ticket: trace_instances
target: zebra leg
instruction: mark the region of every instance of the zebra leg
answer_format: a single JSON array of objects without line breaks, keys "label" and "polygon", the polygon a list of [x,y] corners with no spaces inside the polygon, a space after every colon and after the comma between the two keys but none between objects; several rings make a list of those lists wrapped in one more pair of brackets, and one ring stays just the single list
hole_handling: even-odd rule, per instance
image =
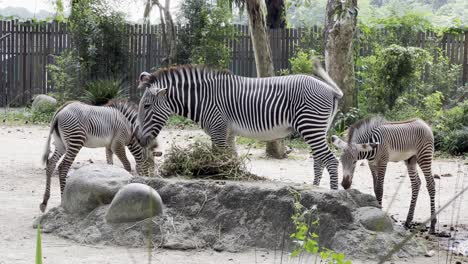
[{"label": "zebra leg", "polygon": [[327,145],[326,137],[323,131],[315,132],[316,130],[312,132],[308,131],[306,126],[296,126],[296,130],[301,134],[305,141],[311,148],[313,153],[314,161],[318,160],[320,165],[314,166],[314,172],[315,172],[313,184],[319,186],[322,175],[323,170],[318,166],[325,166],[330,174],[330,185],[331,189],[338,189],[338,161]]},{"label": "zebra leg", "polygon": [[415,207],[416,205],[419,192],[421,183],[419,176],[417,172],[416,163],[416,156],[414,156],[405,161],[408,170],[408,174],[411,182],[412,191],[411,202],[405,224],[405,226],[409,228],[411,223],[413,219]]},{"label": "zebra leg", "polygon": [[373,184],[374,192],[376,195],[377,191],[378,181],[378,176],[377,167],[373,162],[369,162],[369,166],[373,179]]},{"label": "zebra leg", "polygon": [[[154,173],[154,162],[153,149],[148,147],[142,148],[138,143],[136,140],[132,140],[130,144],[126,147],[128,147],[130,152],[134,157],[136,164],[135,168],[138,175],[143,176],[151,176],[152,173]],[[125,154],[125,158],[126,160],[126,156]]]},{"label": "zebra leg", "polygon": [[[323,176],[323,171],[324,167],[322,161],[319,159],[314,157],[313,159],[314,163],[314,185],[319,185],[322,174]],[[317,178],[318,180],[318,182],[316,184],[315,182]]]},{"label": "zebra leg", "polygon": [[[67,149],[64,157],[58,168],[59,172],[59,179],[60,183],[61,195],[63,196],[64,189],[66,184],[66,180],[68,172],[75,158],[79,151],[82,147],[84,143],[84,141],[80,141],[82,142],[77,142],[74,144],[69,142],[69,146]],[[73,149],[70,145],[73,144]]]},{"label": "zebra leg", "polygon": [[[147,165],[148,176],[151,177],[155,175],[155,166],[154,157],[152,157],[152,155],[145,161]],[[151,153],[149,154],[152,154],[152,150]]]},{"label": "zebra leg", "polygon": [[106,156],[107,164],[112,165],[113,165],[113,153],[111,148],[110,147],[106,147]]},{"label": "zebra leg", "polygon": [[126,170],[129,172],[131,172],[131,166],[129,161],[126,156],[125,147],[125,145],[124,144],[114,143],[112,147],[113,147],[112,151],[114,152],[123,165],[125,170]]},{"label": "zebra leg", "polygon": [[426,186],[429,193],[430,198],[431,216],[432,220],[431,221],[430,229],[429,233],[434,234],[435,232],[435,225],[437,222],[435,211],[435,195],[436,191],[435,186],[435,181],[432,172],[432,148],[431,151],[424,155],[418,155],[418,159],[417,162],[421,169],[425,177],[426,181]]},{"label": "zebra leg", "polygon": [[47,206],[50,195],[51,177],[53,173],[55,170],[56,165],[58,161],[63,155],[64,152],[62,148],[59,148],[57,146],[51,158],[49,158],[47,162],[46,175],[46,187],[45,192],[43,197],[43,201],[40,205],[40,208],[41,212],[44,212]]},{"label": "zebra leg", "polygon": [[374,189],[377,201],[382,207],[383,190],[384,180],[387,166],[387,162],[383,162],[377,166],[377,177],[376,181],[377,185]]},{"label": "zebra leg", "polygon": [[228,130],[227,137],[227,143],[229,148],[232,152],[234,156],[237,156],[236,141],[235,143],[236,135],[230,130]]}]

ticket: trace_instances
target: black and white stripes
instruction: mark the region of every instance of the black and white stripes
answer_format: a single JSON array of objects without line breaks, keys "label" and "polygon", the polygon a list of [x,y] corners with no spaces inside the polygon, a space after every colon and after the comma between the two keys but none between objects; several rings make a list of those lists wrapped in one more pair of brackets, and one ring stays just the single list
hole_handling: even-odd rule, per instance
[{"label": "black and white stripes", "polygon": [[412,187],[412,196],[409,210],[406,221],[406,225],[409,226],[413,218],[416,203],[421,183],[420,179],[418,175],[416,165],[419,165],[426,179],[426,184],[430,198],[430,207],[432,219],[430,232],[435,232],[435,182],[433,177],[431,168],[434,149],[434,141],[431,128],[422,120],[416,119],[398,122],[389,122],[379,117],[374,117],[359,121],[350,128],[349,133],[348,142],[345,142],[335,136],[333,138],[333,143],[344,151],[341,157],[341,161],[343,166],[343,180],[342,184],[346,189],[350,187],[354,173],[355,165],[357,160],[365,159],[369,160],[369,164],[374,181],[374,190],[376,197],[380,204],[382,203],[383,191],[383,186],[386,168],[388,162],[392,162],[405,161]]},{"label": "black and white stripes", "polygon": [[[57,163],[63,155],[63,159],[58,167],[61,193],[62,195],[65,186],[67,173],[76,156],[82,147],[88,147],[93,148],[102,147],[106,147],[106,153],[107,163],[113,164],[112,155],[116,154],[124,166],[127,171],[131,170],[130,163],[127,158],[125,152],[126,145],[135,158],[137,165],[137,172],[141,175],[149,175],[154,169],[154,159],[150,150],[156,146],[155,140],[144,149],[135,138],[133,132],[138,129],[137,124],[137,112],[135,107],[124,101],[114,101],[105,106],[93,106],[77,102],[71,102],[64,105],[56,112],[51,123],[51,127],[45,150],[43,156],[43,161],[47,164],[46,179],[46,188],[43,201],[40,206],[41,211],[45,211],[50,194],[50,184],[51,176],[55,169]],[[50,149],[50,142],[53,134],[55,149],[51,157],[49,159]]]},{"label": "black and white stripes", "polygon": [[[341,91],[334,83],[330,84],[307,75],[297,75],[263,78],[248,78],[234,75],[225,71],[219,71],[197,66],[180,66],[175,68],[165,69],[152,74],[144,73],[140,76],[140,87],[147,88],[140,102],[139,113],[139,122],[141,126],[138,137],[143,144],[158,135],[169,116],[174,113],[188,118],[196,122],[210,135],[215,146],[222,147],[234,147],[234,140],[235,134],[267,141],[283,138],[295,130],[299,132],[312,149],[316,168],[314,183],[319,184],[324,165],[331,175],[331,187],[336,190],[338,186],[337,171],[337,160],[329,149],[326,140],[327,131],[336,113],[337,101],[342,95]],[[323,79],[330,80],[327,74]]]}]

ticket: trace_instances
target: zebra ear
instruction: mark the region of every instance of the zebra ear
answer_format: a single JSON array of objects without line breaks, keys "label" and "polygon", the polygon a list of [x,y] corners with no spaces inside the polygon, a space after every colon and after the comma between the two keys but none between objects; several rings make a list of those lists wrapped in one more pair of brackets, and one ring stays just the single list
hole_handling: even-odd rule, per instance
[{"label": "zebra ear", "polygon": [[167,92],[167,88],[161,88],[163,89],[159,89],[156,93],[156,95],[163,96],[165,96]]},{"label": "zebra ear", "polygon": [[332,138],[332,142],[336,147],[340,149],[344,149],[348,147],[348,144],[337,136],[335,135],[333,135]]},{"label": "zebra ear", "polygon": [[357,150],[361,152],[368,152],[374,150],[380,143],[378,142],[374,142],[376,143],[368,143],[360,144],[356,144]]},{"label": "zebra ear", "polygon": [[149,80],[151,75],[150,73],[146,72],[142,72],[139,77],[139,81],[141,82],[145,82]]},{"label": "zebra ear", "polygon": [[155,88],[147,88],[147,91],[151,93],[151,95],[156,96],[158,94],[158,90]]}]

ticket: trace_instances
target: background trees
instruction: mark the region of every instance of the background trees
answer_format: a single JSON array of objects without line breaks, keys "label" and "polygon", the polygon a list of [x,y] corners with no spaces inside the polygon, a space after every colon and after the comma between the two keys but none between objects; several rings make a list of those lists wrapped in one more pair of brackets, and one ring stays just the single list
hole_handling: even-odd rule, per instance
[{"label": "background trees", "polygon": [[[463,103],[468,97],[468,86],[461,82],[461,65],[454,58],[463,56],[460,42],[459,47],[447,53],[443,45],[454,45],[467,35],[464,3],[456,0],[425,2],[421,0],[402,1],[398,0],[359,0],[359,16],[356,11],[356,1],[308,0],[275,1],[271,0],[219,1],[193,0],[182,1],[177,9],[168,9],[170,1],[143,1],[155,7],[150,16],[159,16],[165,38],[166,61],[154,68],[173,64],[200,63],[223,68],[230,67],[232,52],[227,44],[236,39],[237,32],[232,21],[249,24],[258,76],[270,76],[275,74],[310,73],[311,69],[309,56],[313,54],[323,58],[330,73],[344,91],[343,110],[337,116],[335,132],[342,133],[350,123],[366,115],[379,114],[395,120],[413,117],[420,117],[432,123],[441,147],[446,150],[466,134],[468,124],[462,119],[459,127],[446,120],[444,116],[460,113],[464,116],[466,107]],[[114,76],[123,77],[128,76],[128,65],[134,63],[127,61],[129,34],[125,30],[125,17],[112,9],[112,0],[91,1],[87,0],[72,0],[72,14],[66,19],[63,6],[57,1],[56,18],[61,21],[67,21],[75,48],[55,57],[54,63],[49,65],[49,72],[56,89],[63,98],[81,94],[80,89],[86,89],[87,83],[95,79]],[[293,56],[289,58],[290,66],[286,69],[274,69],[268,43],[269,28],[301,26],[301,38],[293,49]],[[317,31],[316,24],[325,26],[325,35]],[[281,31],[281,38],[288,38],[287,31]],[[275,44],[281,49],[285,48],[283,44]],[[124,80],[128,85],[133,80]],[[245,60],[251,60],[249,53]],[[171,27],[175,33],[170,35]]]}]

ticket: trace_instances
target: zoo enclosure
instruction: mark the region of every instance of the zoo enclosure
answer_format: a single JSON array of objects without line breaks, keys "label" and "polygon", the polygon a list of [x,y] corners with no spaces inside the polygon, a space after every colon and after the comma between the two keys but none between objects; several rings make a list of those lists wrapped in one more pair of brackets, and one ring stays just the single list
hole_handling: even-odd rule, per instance
[{"label": "zoo enclosure", "polygon": [[[53,86],[47,73],[46,66],[54,62],[53,56],[58,55],[65,50],[73,48],[67,24],[57,22],[41,23],[21,22],[17,20],[0,21],[0,107],[12,105],[26,105],[34,94],[47,93],[53,90]],[[129,97],[134,97],[138,94],[136,90],[138,77],[141,72],[159,66],[165,55],[160,25],[134,24],[128,24],[126,29],[128,38],[127,42],[129,51],[128,74],[125,79],[129,82]],[[287,29],[270,29],[270,41],[275,71],[290,68],[289,59],[295,54],[295,50],[301,46],[301,39],[305,33],[305,29]],[[232,40],[227,43],[231,49],[231,58],[230,69],[233,73],[245,76],[256,77],[256,71],[252,44],[247,25],[235,25],[238,33],[236,40]],[[463,68],[461,79],[463,84],[468,82],[468,31],[464,34],[458,35],[445,35],[439,45],[453,64],[462,64]],[[434,33],[419,32],[417,40],[417,46],[424,47],[428,39],[434,37]],[[317,41],[321,41],[322,29],[316,26],[311,29],[310,37]],[[360,47],[360,54],[365,56],[373,52],[366,47]]]}]

